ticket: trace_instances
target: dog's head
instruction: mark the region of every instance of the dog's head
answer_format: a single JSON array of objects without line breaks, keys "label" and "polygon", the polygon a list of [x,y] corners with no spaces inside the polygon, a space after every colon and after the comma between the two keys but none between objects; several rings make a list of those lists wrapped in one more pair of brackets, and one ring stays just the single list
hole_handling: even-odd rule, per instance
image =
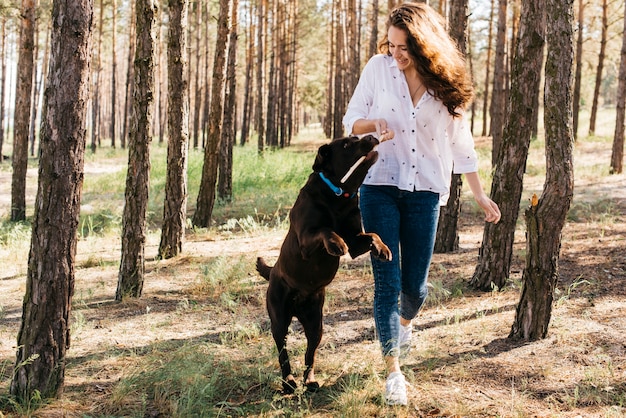
[{"label": "dog's head", "polygon": [[[335,139],[329,143],[321,146],[318,151],[313,167],[314,172],[320,172],[334,184],[340,187],[347,192],[356,192],[359,187],[362,183],[370,167],[377,161],[378,153],[374,148],[379,142],[375,137],[368,135],[361,138],[354,136]],[[342,180],[350,170],[354,164],[362,158],[364,158],[361,162],[354,170],[350,176],[342,182]]]}]

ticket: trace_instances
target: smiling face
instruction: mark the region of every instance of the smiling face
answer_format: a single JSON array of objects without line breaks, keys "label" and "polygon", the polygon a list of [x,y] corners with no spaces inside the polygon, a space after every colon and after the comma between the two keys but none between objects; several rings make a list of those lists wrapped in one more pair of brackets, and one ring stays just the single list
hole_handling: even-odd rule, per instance
[{"label": "smiling face", "polygon": [[400,70],[405,71],[410,68],[414,68],[414,63],[409,53],[407,42],[407,35],[406,31],[394,26],[390,26],[387,33],[389,54],[395,59]]}]

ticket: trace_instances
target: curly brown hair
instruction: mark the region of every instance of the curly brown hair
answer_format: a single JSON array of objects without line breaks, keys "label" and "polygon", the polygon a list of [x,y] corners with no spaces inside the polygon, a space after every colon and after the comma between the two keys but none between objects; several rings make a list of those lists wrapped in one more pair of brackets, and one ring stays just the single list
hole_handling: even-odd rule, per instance
[{"label": "curly brown hair", "polygon": [[445,29],[445,23],[442,16],[425,3],[408,2],[400,5],[391,11],[387,20],[385,34],[378,46],[381,53],[390,55],[387,35],[388,29],[392,26],[405,31],[407,35],[407,48],[424,85],[430,93],[443,102],[452,116],[459,116],[457,109],[466,107],[471,101],[473,97],[473,86],[471,78],[466,69],[464,56],[459,50],[457,45]]}]

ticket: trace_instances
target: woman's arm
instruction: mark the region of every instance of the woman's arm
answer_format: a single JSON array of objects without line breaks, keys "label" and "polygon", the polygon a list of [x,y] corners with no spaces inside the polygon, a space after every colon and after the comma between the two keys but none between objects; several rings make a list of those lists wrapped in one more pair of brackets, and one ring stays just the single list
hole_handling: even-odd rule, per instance
[{"label": "woman's arm", "polygon": [[485,221],[489,222],[498,223],[501,217],[501,213],[498,205],[487,196],[483,189],[477,172],[473,172],[469,173],[465,173],[465,177],[476,201],[485,213]]},{"label": "woman's arm", "polygon": [[352,134],[357,135],[376,132],[377,135],[380,142],[386,141],[394,138],[394,130],[388,129],[386,119],[360,119],[355,121],[352,127]]}]

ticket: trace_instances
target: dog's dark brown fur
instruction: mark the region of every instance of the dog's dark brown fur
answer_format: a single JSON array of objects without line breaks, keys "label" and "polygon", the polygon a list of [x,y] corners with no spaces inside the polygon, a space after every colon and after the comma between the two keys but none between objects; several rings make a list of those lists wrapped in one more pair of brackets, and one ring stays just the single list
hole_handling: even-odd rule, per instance
[{"label": "dog's dark brown fur", "polygon": [[[378,142],[373,136],[367,136],[361,139],[354,137],[336,139],[320,147],[313,166],[313,172],[299,194],[290,213],[290,226],[276,263],[273,267],[268,266],[261,257],[257,259],[257,271],[270,282],[267,291],[267,308],[271,322],[271,331],[277,347],[285,392],[292,393],[296,387],[286,348],[286,336],[293,317],[298,318],[302,325],[307,339],[304,380],[306,387],[313,390],[320,387],[315,380],[313,370],[315,353],[322,336],[322,311],[325,295],[325,288],[334,278],[339,265],[340,256],[347,254],[354,258],[371,250],[373,255],[383,260],[391,260],[391,252],[376,234],[363,232],[357,192],[370,166],[375,163],[378,155],[373,149]],[[362,156],[368,156],[343,185],[339,182],[349,169]],[[335,186],[341,187],[341,191],[334,190],[320,177],[320,172]]]}]

